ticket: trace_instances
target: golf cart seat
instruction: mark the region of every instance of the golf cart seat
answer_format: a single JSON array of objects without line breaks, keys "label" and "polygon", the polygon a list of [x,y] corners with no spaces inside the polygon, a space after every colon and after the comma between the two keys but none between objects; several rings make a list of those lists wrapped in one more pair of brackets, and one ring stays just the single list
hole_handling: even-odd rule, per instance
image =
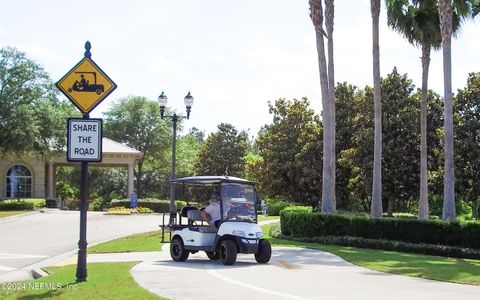
[{"label": "golf cart seat", "polygon": [[187,217],[189,221],[202,221],[201,214],[200,216],[200,211],[197,209],[193,210],[188,210],[187,213]]},{"label": "golf cart seat", "polygon": [[[194,223],[192,222],[198,221],[202,222],[203,221],[201,217],[200,212],[199,210],[189,210],[187,213],[188,221],[191,226]],[[211,226],[198,226],[198,231],[204,233],[216,233],[217,231],[217,229],[215,227]]]},{"label": "golf cart seat", "polygon": [[194,211],[197,210],[198,212],[198,208],[190,206],[186,206],[181,209],[181,215],[182,217],[186,217],[190,219],[188,216],[188,212],[190,211]]}]

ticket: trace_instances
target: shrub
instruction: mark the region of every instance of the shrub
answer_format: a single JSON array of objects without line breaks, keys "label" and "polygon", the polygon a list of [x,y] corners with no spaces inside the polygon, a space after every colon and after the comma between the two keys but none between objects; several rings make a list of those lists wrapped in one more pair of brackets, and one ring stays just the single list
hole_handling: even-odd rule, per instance
[{"label": "shrub", "polygon": [[283,211],[281,214],[281,222],[282,234],[287,236],[308,237],[335,236],[350,236],[368,239],[379,239],[420,244],[420,243],[453,246],[465,248],[469,248],[480,249],[480,223],[476,222],[448,222],[429,220],[405,219],[396,218],[372,219],[366,217],[354,216],[330,215],[315,213],[300,213],[292,211]]},{"label": "shrub", "polygon": [[134,212],[142,214],[153,213],[153,210],[149,208],[143,207],[140,207],[136,208]]},{"label": "shrub", "polygon": [[89,203],[89,210],[96,211],[102,211],[104,207],[108,206],[109,204],[107,199],[102,198],[98,198]]},{"label": "shrub", "polygon": [[57,196],[61,197],[70,198],[74,198],[79,196],[80,192],[78,188],[73,186],[68,183],[64,181],[57,181],[56,186]]},{"label": "shrub", "polygon": [[128,215],[138,213],[138,214],[142,214],[153,213],[153,211],[149,208],[142,207],[138,207],[135,209],[128,208],[122,207],[112,207],[114,208],[109,208],[106,213],[106,214],[113,215]]},{"label": "shrub", "polygon": [[[153,211],[159,213],[168,213],[170,208],[169,204],[169,200],[163,200],[152,198],[146,198],[144,199],[138,199],[138,206],[141,207],[149,208]],[[115,199],[110,202],[110,207],[121,207],[130,208],[130,199]],[[179,210],[186,205],[185,201],[176,200],[175,203],[177,207],[177,210]]]},{"label": "shrub", "polygon": [[0,203],[0,210],[33,210],[35,206],[34,202],[19,200],[21,201],[13,200],[6,200],[1,202]]},{"label": "shrub", "polygon": [[283,210],[288,211],[300,212],[307,213],[311,213],[312,211],[312,207],[310,206],[299,206],[296,205],[292,206],[288,206],[283,209]]},{"label": "shrub", "polygon": [[[417,219],[418,217],[417,215],[410,213],[393,213],[393,218],[397,218],[412,219]],[[384,212],[383,217],[388,217],[388,214]]]},{"label": "shrub", "polygon": [[279,223],[275,223],[271,225],[269,232],[269,236],[272,238],[277,238],[281,237],[281,228]]},{"label": "shrub", "polygon": [[296,203],[288,202],[282,198],[277,196],[278,197],[270,198],[266,199],[266,203],[268,207],[267,212],[268,216],[278,216],[282,210],[283,210],[288,207],[305,207],[311,211],[311,207],[309,206],[300,206]]},{"label": "shrub", "polygon": [[123,207],[112,207],[114,208],[109,208],[106,213],[106,214],[113,215],[129,215],[132,213],[131,209]]},{"label": "shrub", "polygon": [[[443,198],[438,196],[433,196],[430,202],[430,213],[431,215],[435,215],[440,217],[442,216],[443,206]],[[467,203],[460,199],[458,199],[455,204],[457,216],[472,215],[472,209]]]}]

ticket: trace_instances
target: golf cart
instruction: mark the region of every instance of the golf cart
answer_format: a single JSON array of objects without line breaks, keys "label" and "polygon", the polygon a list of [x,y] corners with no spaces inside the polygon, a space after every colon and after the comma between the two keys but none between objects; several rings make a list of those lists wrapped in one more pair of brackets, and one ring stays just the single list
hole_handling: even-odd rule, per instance
[{"label": "golf cart", "polygon": [[[257,223],[256,196],[255,183],[244,179],[226,176],[197,176],[171,180],[170,183],[183,187],[184,196],[186,192],[199,203],[208,199],[212,191],[218,196],[221,219],[214,224],[210,224],[202,220],[201,208],[189,204],[181,209],[174,221],[167,225],[163,222],[162,230],[165,226],[170,229],[171,242],[170,253],[173,260],[179,262],[187,260],[191,252],[193,254],[203,250],[211,260],[218,260],[225,265],[231,265],[235,263],[238,253],[254,254],[257,263],[267,263],[271,257],[271,247],[269,241],[263,238],[263,232]],[[182,218],[187,220],[182,225]]]},{"label": "golf cart", "polygon": [[[104,92],[104,85],[100,84],[97,84],[97,77],[96,72],[74,72],[80,74],[81,78],[81,80],[80,81],[76,80],[71,88],[67,89],[70,94],[72,91],[81,92],[94,92],[99,95]],[[84,76],[88,74],[91,75],[89,79],[93,78],[94,83],[90,84],[88,80]]]}]

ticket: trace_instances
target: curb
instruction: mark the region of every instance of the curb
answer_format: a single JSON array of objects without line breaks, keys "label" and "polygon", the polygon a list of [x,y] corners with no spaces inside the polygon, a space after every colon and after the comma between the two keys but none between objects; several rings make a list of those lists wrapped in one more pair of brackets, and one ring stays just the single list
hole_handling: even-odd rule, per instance
[{"label": "curb", "polygon": [[35,280],[36,279],[43,277],[49,276],[50,275],[41,269],[39,268],[35,268],[37,269],[33,269],[31,270],[32,276]]}]

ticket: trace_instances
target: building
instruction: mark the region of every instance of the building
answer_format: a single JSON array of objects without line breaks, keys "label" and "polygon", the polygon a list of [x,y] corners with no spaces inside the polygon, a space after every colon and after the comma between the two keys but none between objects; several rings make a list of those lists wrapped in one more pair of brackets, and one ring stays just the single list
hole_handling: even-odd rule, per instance
[{"label": "building", "polygon": [[[54,156],[50,158],[40,157],[31,154],[22,156],[12,155],[6,155],[0,159],[0,198],[43,198],[52,199],[56,198],[55,181],[56,168],[59,166],[67,166],[78,165],[81,163],[75,163],[67,162],[65,153],[63,156]],[[111,167],[121,167],[127,169],[127,187],[128,195],[132,194],[134,190],[134,168],[136,163],[141,157],[141,152],[129,147],[104,137],[102,140],[102,162],[98,163],[89,163],[90,166]]]}]

